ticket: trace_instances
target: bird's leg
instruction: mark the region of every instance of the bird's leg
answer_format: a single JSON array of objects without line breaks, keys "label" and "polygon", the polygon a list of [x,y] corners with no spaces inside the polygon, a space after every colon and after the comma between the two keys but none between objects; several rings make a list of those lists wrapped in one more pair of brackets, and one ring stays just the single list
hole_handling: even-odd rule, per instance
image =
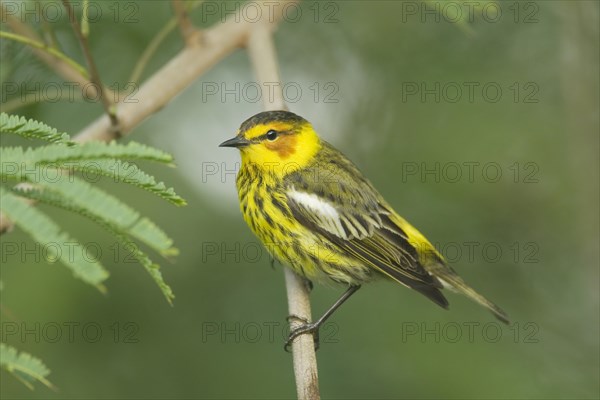
[{"label": "bird's leg", "polygon": [[289,352],[289,348],[296,337],[308,333],[312,333],[314,338],[315,345],[315,349],[319,349],[319,329],[324,322],[349,298],[362,286],[359,285],[351,285],[331,307],[314,323],[310,323],[304,318],[294,315],[287,316],[288,323],[292,319],[300,320],[303,324],[292,330],[289,335],[284,347],[285,351]]}]

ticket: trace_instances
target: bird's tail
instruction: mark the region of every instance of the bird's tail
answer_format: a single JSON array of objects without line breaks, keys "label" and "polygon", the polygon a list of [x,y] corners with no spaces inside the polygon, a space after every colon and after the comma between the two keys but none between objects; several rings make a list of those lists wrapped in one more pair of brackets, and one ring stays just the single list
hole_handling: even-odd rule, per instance
[{"label": "bird's tail", "polygon": [[441,274],[436,274],[436,276],[442,283],[444,287],[464,295],[478,303],[492,312],[496,318],[506,324],[510,323],[508,316],[502,309],[495,304],[484,297],[464,282],[464,280],[451,270]]}]

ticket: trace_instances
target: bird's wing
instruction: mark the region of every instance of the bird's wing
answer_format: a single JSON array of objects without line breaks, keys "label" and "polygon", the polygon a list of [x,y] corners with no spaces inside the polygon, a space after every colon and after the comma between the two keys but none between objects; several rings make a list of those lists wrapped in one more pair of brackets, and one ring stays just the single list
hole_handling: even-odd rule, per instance
[{"label": "bird's wing", "polygon": [[323,236],[350,256],[401,283],[422,293],[442,307],[447,307],[448,303],[439,290],[443,285],[421,265],[419,251],[411,242],[407,233],[398,225],[396,214],[384,204],[377,192],[352,163],[340,155],[332,158],[322,157],[322,162],[318,165],[311,167],[311,171],[299,171],[288,176],[286,184],[286,192],[288,204],[294,216],[302,225]]}]

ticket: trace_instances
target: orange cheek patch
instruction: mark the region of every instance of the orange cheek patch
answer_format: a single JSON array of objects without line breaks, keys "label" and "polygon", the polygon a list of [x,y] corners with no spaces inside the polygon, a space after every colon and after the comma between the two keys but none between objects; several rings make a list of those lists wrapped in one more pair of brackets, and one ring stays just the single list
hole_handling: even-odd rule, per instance
[{"label": "orange cheek patch", "polygon": [[291,135],[283,135],[279,137],[279,139],[271,143],[267,142],[265,145],[269,150],[277,152],[277,153],[281,159],[285,159],[296,153],[297,141],[298,140],[297,135]]}]

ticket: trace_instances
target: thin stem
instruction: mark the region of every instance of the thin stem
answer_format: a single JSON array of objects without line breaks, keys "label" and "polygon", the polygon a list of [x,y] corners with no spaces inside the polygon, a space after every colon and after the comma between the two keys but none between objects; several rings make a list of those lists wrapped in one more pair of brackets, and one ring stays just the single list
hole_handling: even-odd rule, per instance
[{"label": "thin stem", "polygon": [[[294,340],[291,345],[296,386],[297,396],[299,400],[316,400],[320,399],[320,393],[314,339],[313,335],[301,335]],[[288,303],[288,311],[290,315],[298,316],[302,319],[309,321],[311,320],[311,310],[309,298],[309,291],[304,279],[299,276],[289,268],[285,268],[284,270]],[[302,325],[301,321],[294,318],[290,318],[290,332]]]},{"label": "thin stem", "polygon": [[100,97],[106,112],[110,119],[112,129],[118,137],[120,134],[119,126],[114,105],[106,93],[103,86],[91,52],[87,38],[83,35],[69,0],[63,0],[63,3],[76,36],[80,44],[90,71],[91,81],[95,84],[99,91]]},{"label": "thin stem", "polygon": [[189,17],[186,7],[185,2],[178,0],[172,0],[171,2],[176,18],[178,24],[183,38],[186,44],[191,44],[193,35],[197,30],[193,25]]},{"label": "thin stem", "polygon": [[[260,24],[252,31],[248,41],[248,48],[249,56],[254,67],[258,82],[263,88],[268,84],[280,83],[278,65],[275,54],[275,50],[269,26]],[[272,93],[264,92],[263,99],[263,105],[266,110],[288,110],[281,90],[276,90]],[[276,88],[282,88],[279,84]]]},{"label": "thin stem", "polygon": [[[75,62],[70,63],[68,58],[60,48],[58,43],[55,38],[46,41],[46,45],[42,48],[30,46],[32,48],[33,54],[45,63],[66,81],[75,83],[82,87],[90,87],[89,73],[85,68]],[[12,34],[16,34],[33,42],[44,43],[44,41],[30,26],[22,22],[21,19],[14,16],[6,10],[5,3],[0,1],[0,16],[3,22],[12,30]],[[94,85],[92,85],[92,90],[87,90],[82,92],[82,97],[93,98],[97,98],[98,94]],[[51,38],[55,36],[49,27],[43,12],[40,16],[43,22],[43,27],[47,37],[49,30]],[[116,93],[107,88],[103,88],[109,98],[118,98]]]},{"label": "thin stem", "polygon": [[[320,395],[314,339],[313,335],[301,335],[291,343],[297,395],[300,400],[320,400]],[[263,21],[257,23],[251,33],[247,45],[247,49],[258,81],[261,87],[265,87],[265,83],[276,83],[280,82],[279,70],[270,25]],[[285,268],[285,275],[289,313],[307,321],[311,321],[311,310],[309,298],[309,292],[305,280],[296,274],[291,269]],[[287,110],[280,84],[270,97],[263,89],[264,110]],[[290,318],[290,329],[295,330],[300,322]]]},{"label": "thin stem", "polygon": [[43,43],[18,34],[13,33],[4,31],[0,31],[0,37],[16,41],[35,48],[40,49],[57,58],[63,61],[69,65],[85,78],[87,79],[89,78],[88,73],[85,68],[72,59],[70,58],[60,51]]},{"label": "thin stem", "polygon": [[81,23],[81,32],[83,37],[88,38],[90,30],[89,25],[88,14],[89,0],[83,0],[82,16]]},{"label": "thin stem", "polygon": [[45,43],[51,48],[58,49],[56,50],[63,51],[60,47],[54,31],[47,18],[47,14],[43,12],[39,12],[38,14],[41,21],[41,26],[43,33],[43,38]]},{"label": "thin stem", "polygon": [[173,18],[167,22],[167,23],[153,38],[148,45],[136,63],[128,82],[137,82],[139,81],[146,66],[149,61],[150,60],[166,37],[170,34],[177,25],[177,18]]},{"label": "thin stem", "polygon": [[[177,17],[172,17],[165,25],[152,39],[136,63],[129,80],[129,82],[137,82],[139,81],[146,66],[149,61],[156,52],[162,43],[178,24]],[[199,6],[202,3],[199,1],[192,2],[186,2],[187,8],[187,12],[190,12]]]}]

